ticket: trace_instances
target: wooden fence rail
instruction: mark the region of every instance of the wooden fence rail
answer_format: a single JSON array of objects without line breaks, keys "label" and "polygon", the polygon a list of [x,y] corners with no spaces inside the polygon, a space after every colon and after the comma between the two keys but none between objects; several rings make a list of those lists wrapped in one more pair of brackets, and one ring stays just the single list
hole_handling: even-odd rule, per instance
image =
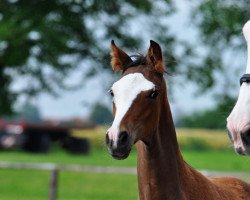
[{"label": "wooden fence rail", "polygon": [[[50,171],[49,190],[48,199],[51,200],[56,200],[57,198],[58,186],[58,176],[60,171],[68,171],[83,172],[102,173],[123,174],[135,174],[136,176],[136,168],[134,167],[114,167],[92,166],[70,165],[62,165],[50,163],[24,163],[4,162],[0,162],[0,169],[6,169],[27,170],[41,170]],[[230,176],[235,177],[246,180],[250,181],[250,173],[232,172],[220,172],[205,170],[201,170],[200,172],[207,176]]]}]

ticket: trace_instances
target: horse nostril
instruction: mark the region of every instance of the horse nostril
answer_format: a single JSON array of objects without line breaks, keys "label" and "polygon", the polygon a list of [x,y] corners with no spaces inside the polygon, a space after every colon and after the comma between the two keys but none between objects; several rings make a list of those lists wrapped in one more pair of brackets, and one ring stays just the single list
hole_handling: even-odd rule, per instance
[{"label": "horse nostril", "polygon": [[108,134],[106,134],[106,145],[108,145],[110,141]]},{"label": "horse nostril", "polygon": [[228,136],[231,141],[232,143],[233,141],[233,140],[231,132],[228,130],[227,131]]},{"label": "horse nostril", "polygon": [[243,150],[242,147],[237,148],[235,149],[237,153],[241,155],[245,155]]},{"label": "horse nostril", "polygon": [[250,129],[245,132],[241,132],[240,134],[241,134],[242,143],[245,145],[248,146],[250,145]]},{"label": "horse nostril", "polygon": [[111,141],[108,134],[106,134],[106,145],[110,147],[111,148],[113,144],[112,139]]},{"label": "horse nostril", "polygon": [[122,146],[127,144],[129,140],[129,136],[127,132],[125,131],[121,131],[123,132],[120,132],[118,139],[118,145],[121,145]]}]

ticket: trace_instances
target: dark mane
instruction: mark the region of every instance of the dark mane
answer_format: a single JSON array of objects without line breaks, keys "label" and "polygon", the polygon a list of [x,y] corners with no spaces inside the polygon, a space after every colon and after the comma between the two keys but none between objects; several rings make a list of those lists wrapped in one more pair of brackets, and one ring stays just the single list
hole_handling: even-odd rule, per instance
[{"label": "dark mane", "polygon": [[146,63],[146,57],[141,54],[137,54],[135,55],[131,55],[130,57],[132,61],[132,62],[129,63],[125,66],[123,67],[126,69],[140,65],[145,65]]},{"label": "dark mane", "polygon": [[[125,72],[128,68],[135,67],[139,65],[145,65],[146,63],[146,56],[143,55],[139,53],[137,54],[136,54],[129,56],[131,58],[132,62],[127,63],[129,64],[124,65],[124,69],[126,69],[122,72]],[[165,68],[164,73],[165,73],[169,75],[171,75],[171,73],[167,70]]]}]

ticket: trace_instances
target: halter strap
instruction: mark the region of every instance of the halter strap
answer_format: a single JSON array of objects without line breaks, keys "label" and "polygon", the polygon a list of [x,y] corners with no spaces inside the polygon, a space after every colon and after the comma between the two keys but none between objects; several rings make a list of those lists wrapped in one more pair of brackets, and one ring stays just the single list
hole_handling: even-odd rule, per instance
[{"label": "halter strap", "polygon": [[243,82],[250,83],[250,74],[244,74],[240,79],[240,86],[241,86]]}]

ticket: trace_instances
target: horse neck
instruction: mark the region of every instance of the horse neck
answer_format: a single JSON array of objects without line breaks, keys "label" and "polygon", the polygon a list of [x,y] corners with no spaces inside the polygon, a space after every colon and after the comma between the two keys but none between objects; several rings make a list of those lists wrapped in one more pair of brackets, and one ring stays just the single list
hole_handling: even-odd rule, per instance
[{"label": "horse neck", "polygon": [[161,107],[161,113],[159,121],[158,128],[150,140],[150,144],[146,143],[146,144],[140,141],[137,146],[138,152],[138,165],[137,167],[138,173],[139,191],[140,199],[182,199],[182,194],[180,180],[180,173],[185,174],[185,164],[181,155],[177,141],[176,135],[171,113],[168,102],[166,100]]}]

